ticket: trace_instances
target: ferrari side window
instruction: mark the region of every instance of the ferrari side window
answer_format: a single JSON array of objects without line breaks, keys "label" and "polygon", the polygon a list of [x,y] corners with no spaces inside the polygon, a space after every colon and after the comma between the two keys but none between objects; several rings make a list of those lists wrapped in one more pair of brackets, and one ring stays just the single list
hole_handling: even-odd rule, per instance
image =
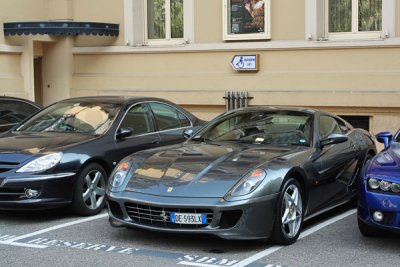
[{"label": "ferrari side window", "polygon": [[320,116],[319,123],[319,130],[320,138],[322,139],[326,138],[331,134],[341,134],[343,133],[338,123],[335,118],[328,116],[322,115],[324,116]]}]

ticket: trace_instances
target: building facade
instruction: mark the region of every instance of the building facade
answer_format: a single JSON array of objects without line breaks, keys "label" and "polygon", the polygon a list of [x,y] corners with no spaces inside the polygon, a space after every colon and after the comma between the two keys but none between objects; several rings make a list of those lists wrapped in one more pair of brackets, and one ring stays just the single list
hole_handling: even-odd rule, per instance
[{"label": "building facade", "polygon": [[[319,108],[341,115],[375,133],[384,130],[396,131],[400,125],[400,5],[393,0],[183,0],[1,0],[0,19],[3,29],[0,33],[0,94],[30,99],[46,105],[63,98],[92,95],[140,95],[162,97],[178,103],[203,119],[209,119],[225,110],[225,91],[246,91],[251,97],[248,105],[287,105]],[[20,35],[6,35],[4,23],[37,22],[91,22],[119,24],[119,36],[108,36],[92,34],[37,34],[33,31]],[[256,68],[246,72],[246,66],[241,65],[248,56],[255,56]]]}]

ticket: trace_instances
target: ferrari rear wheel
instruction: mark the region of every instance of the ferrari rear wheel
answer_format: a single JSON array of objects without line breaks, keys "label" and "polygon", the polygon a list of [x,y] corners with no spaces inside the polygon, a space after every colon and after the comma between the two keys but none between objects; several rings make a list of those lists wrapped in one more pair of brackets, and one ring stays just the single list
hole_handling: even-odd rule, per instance
[{"label": "ferrari rear wheel", "polygon": [[297,239],[300,233],[301,228],[303,221],[303,194],[300,186],[296,179],[290,178],[286,182],[280,195],[278,201],[277,211],[277,215],[275,221],[272,237],[273,241],[279,244],[288,245],[294,243]]},{"label": "ferrari rear wheel", "polygon": [[75,184],[74,192],[74,196],[72,206],[73,209],[77,214],[86,216],[93,215],[99,213],[105,204],[106,174],[104,168],[100,165],[96,163],[90,163],[81,171],[77,180]]}]

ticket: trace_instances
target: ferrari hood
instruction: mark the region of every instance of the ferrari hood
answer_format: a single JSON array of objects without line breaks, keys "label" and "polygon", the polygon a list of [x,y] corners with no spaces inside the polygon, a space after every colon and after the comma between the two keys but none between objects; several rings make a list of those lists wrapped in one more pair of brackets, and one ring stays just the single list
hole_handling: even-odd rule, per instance
[{"label": "ferrari hood", "polygon": [[1,138],[0,139],[0,162],[19,164],[35,156],[36,155],[48,152],[56,152],[61,151],[66,147],[80,144],[85,141],[96,137],[82,134],[73,134],[57,133],[51,132],[53,133],[20,133],[7,135]]},{"label": "ferrari hood", "polygon": [[127,186],[127,190],[133,190],[137,192],[162,196],[187,197],[222,197],[244,176],[259,165],[281,156],[292,152],[293,150],[286,148],[273,147],[269,148],[256,148],[256,146],[249,146],[233,144],[227,145],[201,144],[188,144],[173,149],[161,150],[152,154],[144,162],[136,171]]}]

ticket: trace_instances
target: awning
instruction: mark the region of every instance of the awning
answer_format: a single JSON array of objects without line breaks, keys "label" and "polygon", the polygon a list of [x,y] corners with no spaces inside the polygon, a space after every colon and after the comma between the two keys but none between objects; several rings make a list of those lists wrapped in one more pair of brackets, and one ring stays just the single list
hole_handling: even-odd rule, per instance
[{"label": "awning", "polygon": [[4,32],[4,36],[25,35],[34,35],[38,34],[42,35],[46,34],[51,35],[84,35],[115,36],[119,36],[119,24],[106,23],[88,22],[57,21],[41,21],[37,22],[9,22],[3,24]]}]

